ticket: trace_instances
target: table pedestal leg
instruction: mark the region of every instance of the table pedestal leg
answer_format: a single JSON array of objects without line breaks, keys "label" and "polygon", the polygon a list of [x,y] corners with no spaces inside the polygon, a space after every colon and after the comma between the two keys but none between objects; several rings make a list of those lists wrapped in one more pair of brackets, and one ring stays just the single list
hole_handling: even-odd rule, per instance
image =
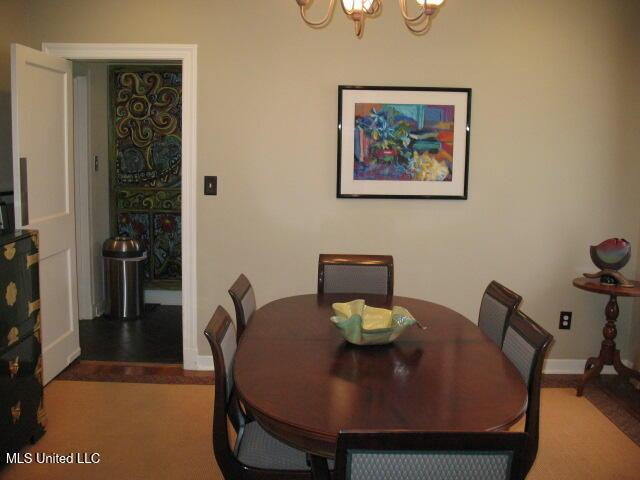
[{"label": "table pedestal leg", "polygon": [[640,372],[627,367],[621,362],[619,350],[616,350],[613,365],[616,372],[620,375],[626,378],[634,378],[640,382]]},{"label": "table pedestal leg", "polygon": [[582,396],[586,383],[591,379],[598,376],[601,372],[605,364],[601,354],[599,357],[590,357],[587,361],[585,366],[584,373],[577,388],[577,396]]},{"label": "table pedestal leg", "polygon": [[611,295],[609,300],[605,309],[605,316],[607,321],[603,329],[603,335],[604,339],[602,342],[600,352],[598,357],[592,357],[587,360],[584,373],[577,388],[577,396],[582,396],[586,383],[599,375],[605,365],[613,365],[616,372],[622,376],[640,379],[640,372],[637,372],[623,365],[620,358],[620,352],[616,347],[615,339],[617,335],[616,321],[619,314],[619,309],[616,295]]}]

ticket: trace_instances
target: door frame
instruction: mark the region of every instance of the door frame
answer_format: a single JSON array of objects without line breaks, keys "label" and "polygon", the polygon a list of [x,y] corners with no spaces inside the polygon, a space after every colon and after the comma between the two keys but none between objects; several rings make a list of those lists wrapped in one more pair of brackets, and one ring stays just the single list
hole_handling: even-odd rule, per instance
[{"label": "door frame", "polygon": [[88,69],[82,64],[74,65],[73,70],[74,165],[75,203],[76,225],[76,264],[78,284],[78,309],[79,319],[90,319],[100,315],[94,308],[95,299],[93,289],[93,238],[91,224],[92,199],[90,183],[89,163],[88,159],[91,149],[89,133],[91,130],[89,110],[89,103],[90,81]]},{"label": "door frame", "polygon": [[198,363],[197,338],[198,325],[197,318],[197,227],[196,207],[197,199],[197,44],[123,44],[101,43],[54,43],[44,42],[41,51],[75,61],[180,61],[182,65],[182,175],[181,179],[182,193],[182,323],[183,345],[183,368],[189,370],[205,369],[209,366]]}]

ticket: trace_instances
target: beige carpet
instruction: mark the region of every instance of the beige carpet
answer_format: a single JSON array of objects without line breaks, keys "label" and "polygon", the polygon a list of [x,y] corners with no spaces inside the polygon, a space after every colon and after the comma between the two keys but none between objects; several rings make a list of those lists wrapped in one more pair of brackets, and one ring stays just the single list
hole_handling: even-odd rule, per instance
[{"label": "beige carpet", "polygon": [[[55,381],[46,388],[45,395],[49,421],[47,434],[35,445],[25,451],[50,453],[99,452],[102,461],[96,465],[11,465],[0,471],[2,480],[37,479],[111,479],[116,478],[141,479],[222,479],[214,461],[211,448],[211,429],[212,387],[196,385],[165,385]],[[636,480],[640,478],[640,449],[620,431],[586,399],[576,397],[574,389],[542,389],[541,446],[537,461],[528,479],[532,480],[597,479]]]}]

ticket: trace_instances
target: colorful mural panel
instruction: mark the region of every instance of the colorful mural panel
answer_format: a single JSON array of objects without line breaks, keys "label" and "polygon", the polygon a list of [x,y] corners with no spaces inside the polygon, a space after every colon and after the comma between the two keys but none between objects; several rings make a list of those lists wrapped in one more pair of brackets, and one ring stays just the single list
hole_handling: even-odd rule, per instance
[{"label": "colorful mural panel", "polygon": [[111,122],[111,164],[110,177],[113,233],[127,234],[142,241],[149,259],[145,268],[145,277],[150,284],[161,283],[166,286],[179,286],[181,275],[180,220],[181,198],[181,144],[182,76],[180,66],[110,66]]},{"label": "colorful mural panel", "polygon": [[180,214],[165,213],[154,215],[154,246],[153,251],[154,263],[156,267],[154,274],[156,279],[173,279],[180,276],[181,270],[181,218]]}]

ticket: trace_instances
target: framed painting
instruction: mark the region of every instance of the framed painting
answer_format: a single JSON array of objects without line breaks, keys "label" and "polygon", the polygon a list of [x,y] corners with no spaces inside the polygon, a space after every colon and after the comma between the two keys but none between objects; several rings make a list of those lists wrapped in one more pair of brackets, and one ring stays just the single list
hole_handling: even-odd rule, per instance
[{"label": "framed painting", "polygon": [[470,133],[471,89],[465,88],[339,86],[337,198],[350,198],[466,199],[468,191],[469,149]]}]

